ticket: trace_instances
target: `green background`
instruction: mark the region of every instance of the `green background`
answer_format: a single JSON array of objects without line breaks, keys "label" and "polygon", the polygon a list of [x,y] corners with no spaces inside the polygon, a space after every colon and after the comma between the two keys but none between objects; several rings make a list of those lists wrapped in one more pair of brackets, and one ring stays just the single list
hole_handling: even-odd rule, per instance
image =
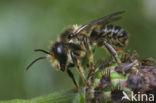
[{"label": "green background", "polygon": [[130,40],[128,48],[131,48],[131,50],[137,50],[141,58],[151,57],[156,58],[155,52],[156,52],[156,1],[154,0],[29,0],[0,0],[0,100],[4,100],[17,98],[21,98],[25,99],[47,94],[55,91],[69,89],[74,87],[72,82],[66,73],[61,72],[57,71],[50,65],[49,61],[45,60],[39,62],[32,66],[29,71],[25,71],[26,66],[33,60],[43,54],[33,52],[34,49],[39,48],[43,49],[48,50],[48,46],[51,41],[55,41],[63,29],[73,24],[85,24],[90,21],[120,10],[124,10],[127,12],[123,15],[123,19],[114,23],[121,26],[130,33]]}]

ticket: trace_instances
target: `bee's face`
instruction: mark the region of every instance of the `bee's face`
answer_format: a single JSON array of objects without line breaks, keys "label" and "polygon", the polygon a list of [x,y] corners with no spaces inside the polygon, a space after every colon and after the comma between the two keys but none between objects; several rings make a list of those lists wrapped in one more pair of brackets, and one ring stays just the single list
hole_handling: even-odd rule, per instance
[{"label": "bee's face", "polygon": [[58,69],[62,71],[65,71],[67,64],[67,58],[68,60],[67,55],[67,50],[65,46],[65,44],[58,42],[60,43],[56,42],[58,43],[55,43],[51,49],[50,53],[51,51],[51,54],[52,54],[54,55],[50,55],[49,56],[52,62],[53,66],[54,66]]},{"label": "bee's face", "polygon": [[123,31],[117,35],[118,40],[119,44],[118,42],[119,45],[118,46],[122,47],[126,45],[128,42],[128,33],[125,31]]}]

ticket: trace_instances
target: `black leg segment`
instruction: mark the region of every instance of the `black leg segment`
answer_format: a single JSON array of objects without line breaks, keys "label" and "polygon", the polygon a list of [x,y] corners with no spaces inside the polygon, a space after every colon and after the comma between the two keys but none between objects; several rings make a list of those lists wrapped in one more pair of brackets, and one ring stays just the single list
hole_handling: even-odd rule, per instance
[{"label": "black leg segment", "polygon": [[72,80],[74,84],[78,90],[79,92],[80,90],[80,88],[76,80],[75,79],[75,78],[71,70],[67,69],[67,73]]}]

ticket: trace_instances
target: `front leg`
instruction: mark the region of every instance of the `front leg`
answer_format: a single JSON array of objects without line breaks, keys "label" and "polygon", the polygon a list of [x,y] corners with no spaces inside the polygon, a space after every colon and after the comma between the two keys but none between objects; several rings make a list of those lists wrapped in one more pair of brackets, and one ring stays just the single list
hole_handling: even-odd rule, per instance
[{"label": "front leg", "polygon": [[75,51],[71,51],[70,53],[72,60],[74,64],[77,68],[79,74],[82,79],[87,86],[88,86],[88,82],[85,77],[83,70],[83,69],[80,64],[78,59],[77,58],[77,57],[74,52]]},{"label": "front leg", "polygon": [[120,60],[118,59],[118,55],[115,49],[109,44],[105,42],[104,43],[105,46],[109,52],[113,57],[118,65],[123,74],[125,74],[125,73],[122,66],[120,65],[122,64]]},{"label": "front leg", "polygon": [[67,69],[67,73],[72,80],[78,91],[80,92],[80,88],[79,85],[76,80],[72,72],[68,67]]}]

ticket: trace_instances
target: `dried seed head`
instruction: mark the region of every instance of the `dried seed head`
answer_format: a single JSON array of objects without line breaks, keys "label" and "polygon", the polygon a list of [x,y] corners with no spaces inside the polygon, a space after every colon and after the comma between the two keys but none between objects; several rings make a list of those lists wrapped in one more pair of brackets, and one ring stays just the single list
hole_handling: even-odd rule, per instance
[{"label": "dried seed head", "polygon": [[116,103],[120,103],[123,96],[124,96],[122,92],[123,92],[123,90],[115,89],[112,91],[111,92],[111,99]]},{"label": "dried seed head", "polygon": [[145,87],[145,82],[141,75],[139,74],[133,73],[135,74],[130,74],[127,81],[127,87],[133,90],[134,91],[138,91]]}]

